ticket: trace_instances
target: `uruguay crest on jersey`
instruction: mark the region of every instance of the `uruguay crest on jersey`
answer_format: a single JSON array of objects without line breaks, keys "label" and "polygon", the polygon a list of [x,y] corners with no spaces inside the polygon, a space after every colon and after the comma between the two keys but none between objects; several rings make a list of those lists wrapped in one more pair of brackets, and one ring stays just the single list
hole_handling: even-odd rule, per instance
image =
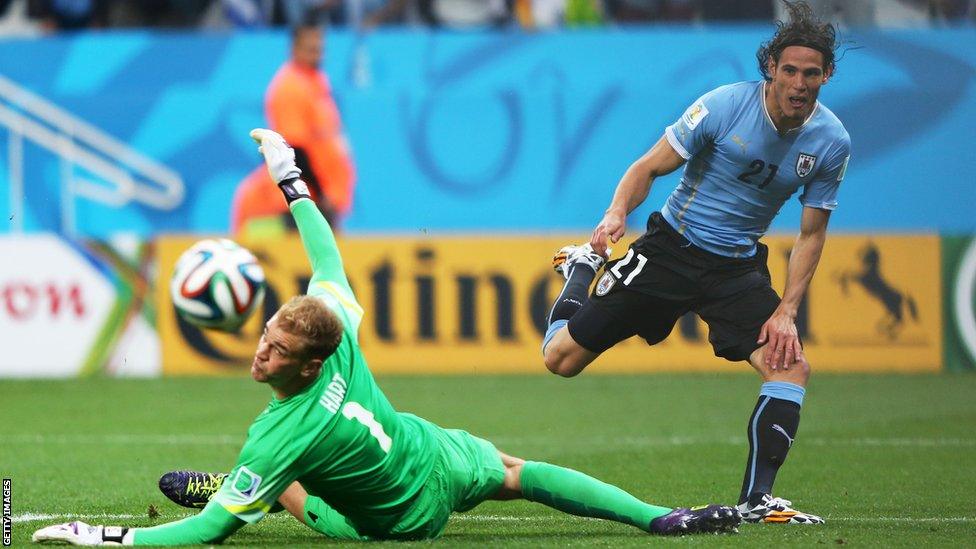
[{"label": "uruguay crest on jersey", "polygon": [[595,290],[596,295],[601,297],[607,294],[613,286],[616,280],[612,274],[609,271],[604,273],[597,283]]},{"label": "uruguay crest on jersey", "polygon": [[796,167],[796,172],[798,176],[802,178],[807,176],[812,172],[816,162],[817,157],[813,155],[804,153],[800,153],[797,160]]}]

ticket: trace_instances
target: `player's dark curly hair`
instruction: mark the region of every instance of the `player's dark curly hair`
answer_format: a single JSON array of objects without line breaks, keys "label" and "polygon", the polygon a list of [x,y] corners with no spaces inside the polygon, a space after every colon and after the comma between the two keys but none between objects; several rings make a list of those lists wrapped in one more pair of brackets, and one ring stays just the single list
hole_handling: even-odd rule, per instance
[{"label": "player's dark curly hair", "polygon": [[774,63],[778,63],[783,50],[790,46],[805,46],[821,52],[823,56],[823,68],[825,72],[833,74],[835,70],[836,29],[832,24],[820,21],[814,13],[811,7],[804,2],[792,2],[783,0],[789,15],[787,22],[777,21],[777,29],[773,37],[768,41],[760,45],[756,55],[760,72],[765,80],[771,80],[767,66],[771,57]]}]

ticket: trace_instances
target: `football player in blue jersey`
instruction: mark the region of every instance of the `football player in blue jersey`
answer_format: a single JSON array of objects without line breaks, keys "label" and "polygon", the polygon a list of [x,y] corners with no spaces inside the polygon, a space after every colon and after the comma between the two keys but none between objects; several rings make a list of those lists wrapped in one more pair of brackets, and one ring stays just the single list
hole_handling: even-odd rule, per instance
[{"label": "football player in blue jersey", "polygon": [[[797,309],[815,271],[825,242],[827,225],[850,154],[850,137],[838,118],[817,100],[820,89],[835,71],[836,29],[817,19],[807,4],[786,2],[790,20],[778,24],[773,38],[760,46],[757,55],[762,80],[722,86],[697,99],[648,152],[631,164],[618,184],[609,208],[585,245],[563,247],[554,257],[553,266],[568,279],[551,312],[542,351],[548,370],[566,377],[577,375],[602,352],[636,334],[652,345],[662,341],[685,312],[696,312],[709,326],[709,340],[716,355],[731,361],[748,361],[763,379],[758,400],[747,425],[749,452],[738,508],[747,522],[821,524],[822,518],[794,510],[790,501],[771,495],[774,481],[796,435],[810,369],[796,327]],[[767,249],[759,240],[785,201],[798,191],[803,207],[799,231],[790,258],[782,300],[771,286],[766,263]],[[683,176],[661,210],[650,215],[646,232],[632,244],[622,258],[609,262],[588,299],[588,288],[609,254],[608,243],[618,242],[626,230],[626,216],[645,200],[654,179],[684,166]]]}]

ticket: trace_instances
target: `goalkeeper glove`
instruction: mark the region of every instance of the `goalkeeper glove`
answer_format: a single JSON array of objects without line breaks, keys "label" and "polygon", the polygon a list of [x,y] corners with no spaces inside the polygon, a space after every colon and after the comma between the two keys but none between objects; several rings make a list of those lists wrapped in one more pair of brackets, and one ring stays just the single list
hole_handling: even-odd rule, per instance
[{"label": "goalkeeper glove", "polygon": [[282,191],[287,202],[290,203],[301,198],[310,198],[310,193],[305,183],[299,179],[301,171],[295,164],[295,152],[285,141],[281,135],[271,130],[259,128],[251,131],[250,136],[260,145],[258,151],[263,155],[269,174]]},{"label": "goalkeeper glove", "polygon": [[36,543],[53,542],[60,542],[75,545],[91,546],[100,545],[132,545],[131,535],[128,540],[124,539],[129,530],[128,528],[113,526],[94,526],[78,521],[68,523],[58,524],[39,529],[32,535],[32,541]]}]

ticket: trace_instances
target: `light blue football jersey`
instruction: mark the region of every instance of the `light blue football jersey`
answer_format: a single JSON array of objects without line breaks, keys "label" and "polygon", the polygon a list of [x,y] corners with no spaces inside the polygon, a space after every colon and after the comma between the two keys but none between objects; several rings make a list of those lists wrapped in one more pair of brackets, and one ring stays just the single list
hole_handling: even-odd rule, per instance
[{"label": "light blue football jersey", "polygon": [[665,130],[666,139],[679,155],[688,161],[679,184],[669,197],[661,211],[665,219],[693,244],[710,252],[729,257],[748,257],[755,254],[756,244],[787,199],[802,188],[799,199],[804,206],[832,210],[837,206],[837,191],[845,173],[850,155],[850,136],[838,118],[818,101],[812,113],[803,125],[780,135],[775,128],[763,102],[765,81],[737,83],[720,87],[697,99],[675,123]]}]

